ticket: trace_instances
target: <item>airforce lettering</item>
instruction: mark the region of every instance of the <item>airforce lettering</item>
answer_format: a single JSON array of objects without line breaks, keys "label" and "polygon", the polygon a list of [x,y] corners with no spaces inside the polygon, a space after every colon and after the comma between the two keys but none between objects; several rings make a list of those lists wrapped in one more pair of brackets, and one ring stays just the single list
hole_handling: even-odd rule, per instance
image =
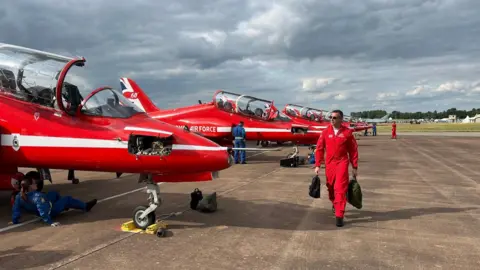
[{"label": "airforce lettering", "polygon": [[[191,132],[208,132],[213,133],[217,132],[217,130],[215,126],[190,126],[189,128]],[[185,126],[179,126],[178,127],[182,128]]]}]

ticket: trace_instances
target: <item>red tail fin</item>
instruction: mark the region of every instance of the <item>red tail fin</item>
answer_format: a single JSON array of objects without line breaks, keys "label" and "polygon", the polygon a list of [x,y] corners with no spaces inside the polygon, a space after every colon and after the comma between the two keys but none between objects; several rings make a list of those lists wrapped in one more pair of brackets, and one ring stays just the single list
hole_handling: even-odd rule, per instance
[{"label": "red tail fin", "polygon": [[154,112],[160,110],[148,97],[143,91],[137,84],[136,82],[131,79],[123,77],[124,78],[120,78],[120,82],[123,95],[133,103],[141,109],[148,113]]}]

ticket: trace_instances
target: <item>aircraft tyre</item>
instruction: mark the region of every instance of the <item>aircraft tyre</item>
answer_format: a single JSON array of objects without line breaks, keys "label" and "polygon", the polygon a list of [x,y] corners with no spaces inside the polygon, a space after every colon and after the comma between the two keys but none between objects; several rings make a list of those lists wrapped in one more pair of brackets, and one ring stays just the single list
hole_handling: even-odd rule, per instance
[{"label": "aircraft tyre", "polygon": [[133,221],[136,227],[140,229],[144,230],[151,225],[155,223],[155,212],[150,212],[146,217],[142,219],[141,217],[142,215],[149,207],[143,206],[139,206],[137,207],[136,207],[133,213]]}]

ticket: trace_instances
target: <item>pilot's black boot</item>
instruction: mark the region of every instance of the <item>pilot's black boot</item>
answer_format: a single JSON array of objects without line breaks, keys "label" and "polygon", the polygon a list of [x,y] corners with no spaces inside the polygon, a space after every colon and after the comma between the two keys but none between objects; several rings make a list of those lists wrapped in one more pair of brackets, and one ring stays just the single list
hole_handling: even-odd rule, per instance
[{"label": "pilot's black boot", "polygon": [[336,217],[336,226],[339,227],[343,227],[344,225],[344,223],[343,218]]},{"label": "pilot's black boot", "polygon": [[86,203],[86,212],[89,212],[93,207],[94,206],[96,205],[97,201],[97,199],[94,199]]}]

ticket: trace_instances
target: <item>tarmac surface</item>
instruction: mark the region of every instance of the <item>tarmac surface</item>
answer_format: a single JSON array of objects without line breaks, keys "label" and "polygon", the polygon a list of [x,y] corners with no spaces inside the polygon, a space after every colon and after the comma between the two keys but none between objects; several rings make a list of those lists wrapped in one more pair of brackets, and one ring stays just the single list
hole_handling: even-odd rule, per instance
[{"label": "tarmac surface", "polygon": [[[281,168],[278,161],[293,149],[286,147],[281,152],[251,153],[246,165],[235,165],[220,173],[220,179],[205,183],[187,183],[161,184],[163,205],[157,209],[157,219],[162,214],[184,211],[181,215],[167,219],[170,235],[163,239],[153,235],[122,232],[120,226],[131,219],[133,208],[146,203],[147,195],[139,190],[142,186],[135,175],[125,175],[115,180],[115,173],[75,172],[81,182],[77,186],[67,182],[67,171],[53,171],[54,183],[45,185],[45,191],[54,189],[86,201],[93,198],[103,199],[90,213],[70,211],[56,218],[62,225],[55,228],[36,222],[12,228],[7,225],[10,220],[9,193],[0,193],[0,269],[133,269],[137,267],[160,269],[477,269],[480,264],[480,211],[479,186],[480,180],[479,161],[480,141],[474,138],[407,136],[392,141],[386,136],[362,137],[358,140],[360,155],[358,177],[364,196],[363,208],[359,211],[348,204],[345,227],[337,229],[326,189],[322,184],[321,199],[311,199],[307,190],[314,172],[310,165],[294,168]],[[190,193],[197,187],[205,194],[217,191],[219,211],[209,214],[189,210]],[[306,156],[307,148],[302,146],[301,155]],[[23,221],[31,220],[31,216],[24,216]],[[325,182],[322,169],[321,180]]]}]

